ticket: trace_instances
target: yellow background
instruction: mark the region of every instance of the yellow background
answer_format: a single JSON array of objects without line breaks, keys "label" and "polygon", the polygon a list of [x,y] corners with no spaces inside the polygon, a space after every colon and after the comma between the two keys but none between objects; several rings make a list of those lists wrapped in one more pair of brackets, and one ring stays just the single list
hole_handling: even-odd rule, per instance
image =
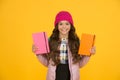
[{"label": "yellow background", "polygon": [[0,80],[45,80],[46,78],[47,68],[45,67],[38,61],[31,48],[33,42],[32,39],[32,33],[34,32],[38,32],[45,31],[49,34],[47,35],[50,36],[54,27],[53,26],[54,20],[56,13],[62,10],[66,10],[70,12],[72,14],[76,31],[79,36],[81,36],[81,33],[85,33],[96,34],[96,40],[95,44],[96,48],[96,55],[92,56],[90,60],[87,65],[80,69],[80,76],[81,80],[120,80],[120,26],[120,1],[118,0],[64,0],[0,0]]}]

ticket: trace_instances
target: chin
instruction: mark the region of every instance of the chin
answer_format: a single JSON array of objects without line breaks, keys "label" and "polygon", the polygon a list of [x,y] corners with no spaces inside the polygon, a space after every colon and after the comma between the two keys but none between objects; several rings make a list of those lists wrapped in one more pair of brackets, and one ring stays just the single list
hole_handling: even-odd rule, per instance
[{"label": "chin", "polygon": [[66,31],[65,33],[61,33],[64,35],[68,34]]}]

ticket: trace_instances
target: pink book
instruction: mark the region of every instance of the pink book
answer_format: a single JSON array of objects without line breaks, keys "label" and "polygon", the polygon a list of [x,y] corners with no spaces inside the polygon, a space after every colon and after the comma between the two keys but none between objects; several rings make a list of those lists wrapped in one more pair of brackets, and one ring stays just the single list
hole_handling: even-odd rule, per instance
[{"label": "pink book", "polygon": [[48,40],[47,33],[45,32],[40,32],[38,33],[33,33],[32,36],[34,45],[38,47],[38,50],[34,53],[39,54],[45,54],[50,52]]}]

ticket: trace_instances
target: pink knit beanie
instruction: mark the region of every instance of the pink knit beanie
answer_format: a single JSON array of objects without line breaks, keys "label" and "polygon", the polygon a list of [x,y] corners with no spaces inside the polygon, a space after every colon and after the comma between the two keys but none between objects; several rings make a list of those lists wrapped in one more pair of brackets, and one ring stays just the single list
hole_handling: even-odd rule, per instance
[{"label": "pink knit beanie", "polygon": [[57,23],[63,20],[67,20],[68,21],[73,25],[73,21],[72,17],[70,13],[66,11],[60,11],[56,16],[54,23],[54,25],[55,27]]}]

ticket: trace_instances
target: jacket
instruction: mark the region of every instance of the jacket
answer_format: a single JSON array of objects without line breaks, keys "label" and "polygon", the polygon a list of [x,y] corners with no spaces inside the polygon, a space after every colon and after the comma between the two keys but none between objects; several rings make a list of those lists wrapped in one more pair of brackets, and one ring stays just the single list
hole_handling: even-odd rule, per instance
[{"label": "jacket", "polygon": [[[79,68],[83,67],[86,63],[87,65],[88,60],[89,62],[90,57],[89,56],[85,56],[78,62],[79,63],[73,64],[71,51],[69,50],[69,46],[68,49],[68,57],[69,65],[70,73],[71,77],[70,80],[80,80],[80,77]],[[50,58],[49,62],[44,56],[40,55],[37,56],[38,59],[41,63],[42,64],[47,67],[48,67],[48,69],[47,73],[46,80],[55,80],[56,72],[56,66],[51,65],[54,63]]]}]

